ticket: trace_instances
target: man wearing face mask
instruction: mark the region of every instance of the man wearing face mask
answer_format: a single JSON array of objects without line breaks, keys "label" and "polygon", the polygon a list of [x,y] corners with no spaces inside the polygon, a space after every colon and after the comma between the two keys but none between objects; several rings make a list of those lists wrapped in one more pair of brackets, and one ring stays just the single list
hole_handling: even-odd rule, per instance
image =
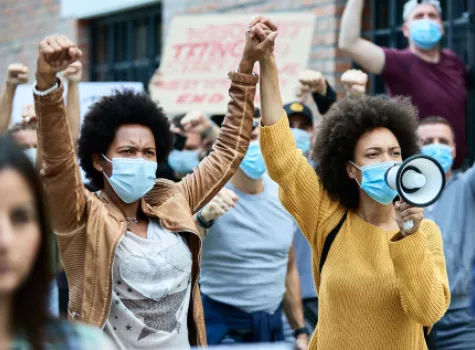
[{"label": "man wearing face mask", "polygon": [[208,141],[214,143],[219,134],[220,128],[203,114],[197,111],[193,111],[185,115],[180,115],[174,118],[172,128],[176,138],[180,139],[182,144],[175,144],[175,148],[170,154],[168,158],[168,165],[172,168],[175,173],[175,177],[179,179],[192,172],[193,169],[197,167],[200,161],[206,156],[203,151],[203,144]]},{"label": "man wearing face mask", "polygon": [[456,147],[453,130],[450,124],[446,119],[439,117],[429,117],[422,121],[418,129],[418,133],[423,143],[422,153],[435,158],[442,166],[446,173],[446,187],[440,199],[425,210],[426,217],[436,222],[442,231],[448,276],[451,293],[451,301],[449,309],[443,318],[435,325],[437,349],[473,349],[475,342],[475,315],[471,314],[470,306],[472,293],[471,278],[471,266],[475,253],[475,236],[473,232],[475,225],[475,166],[464,172],[453,173],[452,166],[456,153]]},{"label": "man wearing face mask", "polygon": [[454,163],[457,167],[461,165],[466,153],[465,121],[468,79],[467,70],[460,59],[450,50],[441,50],[440,41],[444,33],[444,29],[441,14],[441,6],[439,0],[411,0],[406,2],[403,13],[404,23],[402,27],[403,34],[409,40],[409,48],[402,50],[380,47],[361,37],[361,22],[364,0],[349,0],[343,15],[339,41],[339,47],[348,53],[360,65],[367,71],[375,74],[379,74],[383,77],[388,95],[393,96],[397,95],[408,96],[412,98],[412,102],[418,109],[420,119],[435,115],[442,115],[447,117],[453,128],[458,142],[458,148],[457,157]]},{"label": "man wearing face mask", "polygon": [[198,224],[204,229],[208,230],[203,245],[202,269],[200,283],[209,345],[239,343],[275,342],[283,340],[282,310],[286,313],[296,337],[296,349],[305,350],[308,344],[308,331],[305,326],[300,295],[300,285],[292,242],[295,230],[295,223],[279,201],[277,184],[270,179],[267,174],[258,139],[260,119],[254,119],[252,138],[247,152],[238,170],[223,190],[232,191],[232,197],[222,193],[222,199],[217,201],[223,207],[213,210],[219,214],[214,216],[206,207],[197,215]]}]

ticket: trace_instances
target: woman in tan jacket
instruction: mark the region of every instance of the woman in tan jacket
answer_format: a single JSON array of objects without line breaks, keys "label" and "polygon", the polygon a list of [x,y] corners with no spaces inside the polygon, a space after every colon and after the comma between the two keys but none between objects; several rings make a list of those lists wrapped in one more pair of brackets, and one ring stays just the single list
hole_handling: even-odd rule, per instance
[{"label": "woman in tan jacket", "polygon": [[83,187],[63,103],[63,88],[55,73],[80,58],[82,52],[65,36],[53,35],[40,42],[34,94],[36,111],[39,121],[39,142],[43,160],[42,174],[53,216],[53,228],[56,233],[70,288],[69,317],[102,328],[120,348],[138,349],[181,348],[207,344],[198,281],[199,267],[201,256],[201,239],[192,216],[216,195],[237,169],[247,149],[252,129],[255,88],[258,78],[252,74],[254,63],[274,46],[272,37],[261,43],[248,35],[238,72],[229,73],[231,84],[228,111],[220,134],[211,153],[193,172],[178,183],[156,179],[157,162],[166,161],[172,142],[168,119],[157,105],[145,95],[125,90],[103,98],[93,106],[85,118],[78,144],[80,162],[88,177],[101,190],[93,194]]}]

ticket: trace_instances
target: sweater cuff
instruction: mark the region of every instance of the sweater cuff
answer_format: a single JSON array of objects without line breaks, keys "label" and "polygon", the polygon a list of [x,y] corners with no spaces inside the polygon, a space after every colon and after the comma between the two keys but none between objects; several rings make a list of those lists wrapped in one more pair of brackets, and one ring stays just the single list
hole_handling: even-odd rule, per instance
[{"label": "sweater cuff", "polygon": [[427,250],[426,243],[426,239],[421,229],[412,234],[400,239],[399,233],[392,237],[390,241],[390,253],[396,270],[402,268],[410,267],[408,268],[415,271],[414,266],[419,265],[423,260]]}]

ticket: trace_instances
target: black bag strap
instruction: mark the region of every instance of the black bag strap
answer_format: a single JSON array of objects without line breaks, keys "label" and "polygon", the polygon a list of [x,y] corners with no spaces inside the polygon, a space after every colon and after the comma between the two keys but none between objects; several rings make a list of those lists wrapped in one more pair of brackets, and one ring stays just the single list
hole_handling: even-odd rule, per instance
[{"label": "black bag strap", "polygon": [[325,240],[325,241],[322,253],[320,260],[319,269],[319,273],[321,274],[323,266],[326,260],[331,246],[333,242],[341,228],[343,224],[346,219],[348,212],[345,212],[345,213],[337,225],[329,234]]}]

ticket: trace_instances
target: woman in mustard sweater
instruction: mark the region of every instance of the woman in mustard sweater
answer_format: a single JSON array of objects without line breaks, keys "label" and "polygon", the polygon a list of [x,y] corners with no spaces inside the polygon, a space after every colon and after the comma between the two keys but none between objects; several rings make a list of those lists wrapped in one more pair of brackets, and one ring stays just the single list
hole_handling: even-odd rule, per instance
[{"label": "woman in mustard sweater", "polygon": [[[315,171],[297,148],[285,113],[282,108],[277,71],[273,54],[261,59],[261,86],[262,128],[260,141],[269,174],[280,186],[281,202],[295,218],[312,247],[314,276],[319,298],[319,321],[308,349],[329,350],[412,350],[427,349],[423,327],[430,327],[443,316],[449,305],[450,297],[440,230],[433,222],[423,218],[423,209],[412,207],[406,203],[392,203],[397,194],[385,184],[384,173],[391,165],[419,152],[416,135],[417,113],[407,100],[370,97],[339,101],[328,114],[319,127],[314,155],[319,164]],[[319,264],[325,240],[346,213],[346,217],[330,249],[323,269],[319,272]],[[414,229],[404,231],[403,222],[414,220]],[[261,40],[265,33],[257,33]]]}]

